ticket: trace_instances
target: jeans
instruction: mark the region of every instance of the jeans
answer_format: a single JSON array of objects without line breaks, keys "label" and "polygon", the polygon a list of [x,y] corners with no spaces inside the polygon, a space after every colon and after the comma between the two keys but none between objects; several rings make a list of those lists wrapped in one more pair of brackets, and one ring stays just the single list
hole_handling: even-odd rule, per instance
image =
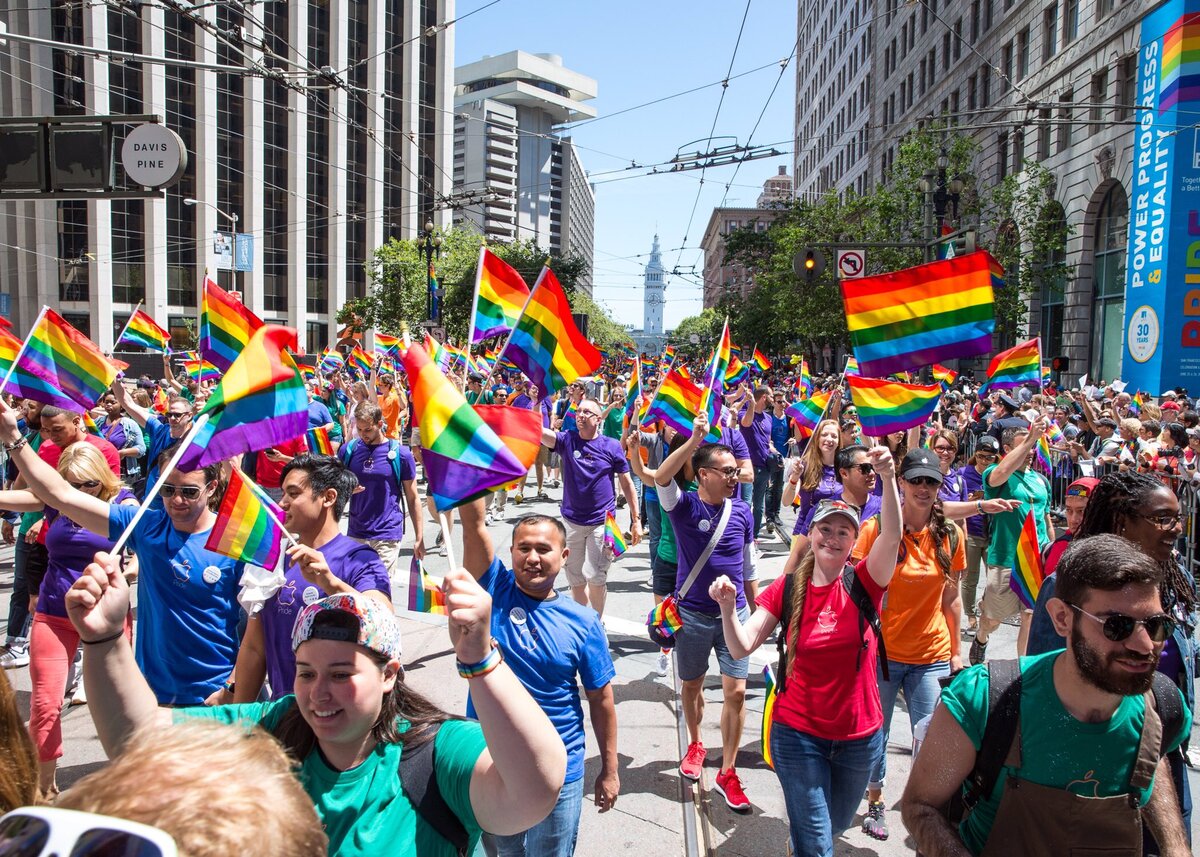
[{"label": "jeans", "polygon": [[523,833],[507,836],[485,834],[485,850],[500,857],[571,857],[575,850],[583,799],[583,777],[562,787],[558,801],[547,817],[538,824]]},{"label": "jeans", "polygon": [[888,660],[890,679],[885,681],[880,670],[879,677],[879,691],[884,718],[882,746],[871,772],[869,788],[883,789],[886,772],[886,752],[892,718],[898,694],[903,692],[909,715],[910,725],[914,726],[932,713],[940,696],[941,689],[937,679],[950,675],[950,666],[948,661],[922,665],[912,665]]},{"label": "jeans", "polygon": [[792,853],[797,857],[831,857],[834,853],[834,838],[852,825],[874,762],[886,749],[882,729],[859,740],[833,741],[816,737],[776,722],[771,725],[770,745],[775,771],[782,787],[789,821]]},{"label": "jeans", "polygon": [[757,538],[762,524],[765,504],[771,474],[766,463],[760,467],[756,466],[754,472],[754,480],[752,484],[752,503],[755,539]]},{"label": "jeans", "polygon": [[764,515],[767,521],[775,522],[779,521],[785,475],[785,470],[781,459],[775,467],[768,463],[769,481]]},{"label": "jeans", "polygon": [[645,507],[650,560],[652,564],[657,555],[657,550],[662,531],[662,516],[661,507],[656,492],[651,496],[651,491],[646,491],[643,501]]},{"label": "jeans", "polygon": [[30,595],[26,570],[30,546],[19,534],[14,547],[14,577],[9,609],[6,637],[6,642],[10,648],[24,651],[28,649],[31,623],[32,618],[29,612],[29,603]]}]

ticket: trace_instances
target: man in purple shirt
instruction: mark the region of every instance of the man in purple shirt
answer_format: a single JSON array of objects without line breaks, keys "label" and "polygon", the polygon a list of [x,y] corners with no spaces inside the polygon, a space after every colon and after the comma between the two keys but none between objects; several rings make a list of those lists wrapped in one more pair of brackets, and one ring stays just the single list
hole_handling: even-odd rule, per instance
[{"label": "man in purple shirt", "polygon": [[740,420],[740,429],[747,446],[751,463],[754,469],[752,500],[755,538],[758,538],[762,523],[767,492],[771,477],[771,457],[780,458],[771,440],[772,419],[769,411],[771,400],[771,389],[765,386],[758,386],[753,393],[753,402],[745,407]]},{"label": "man in purple shirt", "polygon": [[612,553],[603,546],[606,515],[616,510],[613,477],[617,476],[630,513],[631,545],[635,545],[642,539],[637,502],[627,460],[619,441],[599,434],[601,407],[595,400],[584,398],[577,405],[577,431],[553,431],[543,428],[542,445],[558,452],[562,461],[563,483],[562,513],[567,532],[567,555],[564,570],[575,601],[584,605],[590,604],[602,616],[605,604],[607,571],[612,561]]}]

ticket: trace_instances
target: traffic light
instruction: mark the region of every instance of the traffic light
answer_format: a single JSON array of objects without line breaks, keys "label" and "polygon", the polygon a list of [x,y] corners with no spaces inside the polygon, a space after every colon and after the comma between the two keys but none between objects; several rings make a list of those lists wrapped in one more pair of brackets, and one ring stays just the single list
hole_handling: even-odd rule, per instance
[{"label": "traffic light", "polygon": [[795,256],[793,262],[794,273],[810,282],[820,276],[824,272],[826,263],[824,255],[820,250],[813,248],[806,248]]},{"label": "traffic light", "polygon": [[1058,372],[1064,372],[1069,370],[1069,359],[1065,356],[1059,356],[1051,358],[1051,370]]}]

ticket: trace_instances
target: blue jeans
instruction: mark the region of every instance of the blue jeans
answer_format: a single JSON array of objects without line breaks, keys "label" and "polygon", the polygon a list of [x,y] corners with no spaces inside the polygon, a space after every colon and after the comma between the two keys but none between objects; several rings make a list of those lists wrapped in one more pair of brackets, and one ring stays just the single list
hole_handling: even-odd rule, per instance
[{"label": "blue jeans", "polygon": [[657,550],[662,530],[662,514],[656,491],[651,497],[651,493],[648,489],[644,495],[643,500],[646,517],[650,559],[652,564],[657,554]]},{"label": "blue jeans", "polygon": [[941,689],[937,679],[950,675],[949,661],[922,665],[906,664],[888,660],[890,680],[885,681],[880,670],[879,677],[879,691],[884,718],[883,733],[883,742],[875,764],[872,769],[869,787],[882,790],[886,773],[886,752],[893,712],[898,694],[902,691],[909,714],[910,725],[914,726],[932,713],[940,696]]},{"label": "blue jeans", "polygon": [[767,464],[764,463],[761,467],[755,466],[754,479],[752,486],[752,504],[755,539],[759,536],[764,515],[767,493],[771,478],[771,474]]},{"label": "blue jeans", "polygon": [[523,833],[509,836],[492,836],[498,857],[571,857],[575,850],[583,799],[584,778],[581,778],[562,787],[558,801],[546,819]]},{"label": "blue jeans", "polygon": [[882,729],[862,739],[847,741],[833,741],[816,737],[776,722],[771,727],[770,745],[775,769],[783,791],[789,821],[792,852],[795,857],[831,857],[834,853],[834,838],[851,826],[875,761],[885,750],[885,742]]},{"label": "blue jeans", "polygon": [[30,595],[26,570],[30,547],[23,537],[18,534],[14,549],[14,573],[13,588],[11,593],[7,626],[6,643],[12,648],[24,651],[28,649],[29,634],[32,617],[29,612],[29,601]]}]

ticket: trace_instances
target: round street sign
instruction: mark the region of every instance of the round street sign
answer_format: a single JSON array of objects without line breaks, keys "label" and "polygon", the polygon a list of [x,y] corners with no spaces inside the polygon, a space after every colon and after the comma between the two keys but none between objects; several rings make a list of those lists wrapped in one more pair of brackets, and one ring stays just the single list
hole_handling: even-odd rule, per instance
[{"label": "round street sign", "polygon": [[856,249],[849,250],[839,250],[837,256],[837,266],[839,278],[844,279],[859,278],[863,276],[865,266],[864,251]]},{"label": "round street sign", "polygon": [[131,183],[146,188],[160,188],[175,184],[182,176],[187,166],[187,151],[183,141],[174,131],[160,124],[148,123],[137,127],[127,136],[123,144],[121,154],[122,164]]}]

